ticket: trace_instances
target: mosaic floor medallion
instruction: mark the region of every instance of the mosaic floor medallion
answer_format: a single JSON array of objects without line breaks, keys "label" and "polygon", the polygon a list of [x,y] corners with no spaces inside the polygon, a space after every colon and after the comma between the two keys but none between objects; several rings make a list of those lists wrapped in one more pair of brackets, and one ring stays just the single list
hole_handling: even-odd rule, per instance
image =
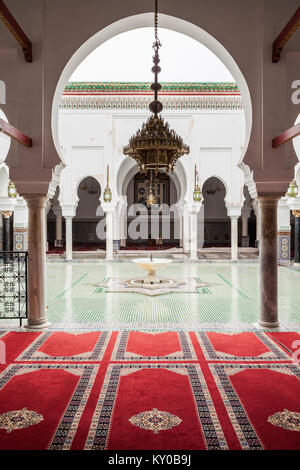
[{"label": "mosaic floor medallion", "polygon": [[0,429],[5,429],[8,434],[14,430],[26,428],[33,425],[40,423],[44,419],[42,415],[34,411],[23,408],[24,409],[10,411],[0,415]]},{"label": "mosaic floor medallion", "polygon": [[300,413],[296,412],[293,412],[286,409],[285,408],[282,412],[278,412],[268,418],[268,422],[269,422],[275,426],[281,427],[287,430],[300,432]]},{"label": "mosaic floor medallion", "polygon": [[154,434],[158,434],[161,430],[168,430],[174,427],[179,425],[182,421],[179,417],[165,411],[161,411],[155,408],[151,411],[145,411],[131,417],[129,420],[132,424],[146,430],[151,430]]},{"label": "mosaic floor medallion", "polygon": [[[102,282],[96,282],[91,285],[95,286],[105,288],[107,293],[121,293],[125,292],[130,293],[136,293],[151,296],[173,293],[197,293],[199,288],[208,287],[215,284],[200,282],[195,278],[174,279],[162,278],[156,278],[152,285],[149,281],[147,277],[144,278],[135,278],[131,279],[117,278],[109,278]],[[142,283],[143,279],[145,279],[145,283]]]}]

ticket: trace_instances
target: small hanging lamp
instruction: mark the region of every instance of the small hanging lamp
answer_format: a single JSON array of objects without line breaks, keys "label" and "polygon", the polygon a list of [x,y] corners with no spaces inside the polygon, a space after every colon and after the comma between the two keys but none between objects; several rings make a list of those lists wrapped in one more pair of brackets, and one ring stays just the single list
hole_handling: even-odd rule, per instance
[{"label": "small hanging lamp", "polygon": [[294,180],[290,182],[288,190],[286,194],[286,196],[291,198],[299,196],[298,195],[298,186],[296,182],[296,180]]},{"label": "small hanging lamp", "polygon": [[103,198],[103,199],[105,203],[110,203],[112,199],[112,194],[111,190],[109,186],[109,165],[107,165],[107,185],[104,191]]},{"label": "small hanging lamp", "polygon": [[196,163],[195,165],[195,175],[194,187],[193,198],[194,202],[201,202],[202,198],[202,195],[199,183],[199,176],[197,170]]},{"label": "small hanging lamp", "polygon": [[17,196],[17,190],[15,184],[11,181],[9,181],[8,188],[8,196],[11,198],[16,198]]}]

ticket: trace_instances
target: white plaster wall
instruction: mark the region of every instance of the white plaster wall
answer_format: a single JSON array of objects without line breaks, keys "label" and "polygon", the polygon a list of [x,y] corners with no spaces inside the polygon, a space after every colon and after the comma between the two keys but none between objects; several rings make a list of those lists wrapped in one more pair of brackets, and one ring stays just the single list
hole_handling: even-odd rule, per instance
[{"label": "white plaster wall", "polygon": [[[59,127],[60,145],[67,150],[65,156],[67,167],[62,171],[60,204],[76,204],[78,183],[86,176],[93,176],[98,180],[102,188],[106,183],[106,165],[110,165],[110,186],[113,192],[114,203],[117,203],[123,191],[122,184],[126,177],[132,177],[136,170],[130,162],[124,164],[125,158],[122,153],[123,146],[127,144],[129,139],[149,116],[145,111],[125,110],[109,113],[105,110],[60,110]],[[217,176],[224,182],[226,189],[226,202],[243,204],[244,173],[237,166],[245,136],[245,121],[243,111],[213,111],[201,110],[188,113],[184,111],[165,112],[163,116],[190,147],[190,154],[180,159],[182,172],[176,171],[181,188],[180,201],[192,202],[192,195],[194,187],[194,165],[197,164],[201,186],[210,176]]]}]

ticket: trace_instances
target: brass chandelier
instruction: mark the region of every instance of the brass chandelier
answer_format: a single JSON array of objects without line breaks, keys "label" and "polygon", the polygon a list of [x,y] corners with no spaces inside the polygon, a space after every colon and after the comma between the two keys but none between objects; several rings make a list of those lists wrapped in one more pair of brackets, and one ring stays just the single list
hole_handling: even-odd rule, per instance
[{"label": "brass chandelier", "polygon": [[147,175],[149,171],[151,180],[153,171],[156,177],[160,169],[168,174],[171,169],[172,173],[178,159],[183,155],[189,153],[189,147],[183,143],[183,139],[176,134],[174,130],[170,129],[168,122],[164,122],[164,119],[158,115],[163,109],[163,105],[158,99],[158,91],[161,90],[161,84],[158,83],[158,74],[161,70],[159,63],[159,50],[161,44],[158,38],[158,0],[155,0],[155,12],[154,23],[155,41],[153,45],[154,51],[152,73],[153,71],[156,80],[152,83],[151,88],[154,92],[154,101],[150,102],[149,109],[153,113],[149,118],[129,141],[128,145],[123,147],[123,154],[131,157],[136,161],[140,168],[140,172]]}]

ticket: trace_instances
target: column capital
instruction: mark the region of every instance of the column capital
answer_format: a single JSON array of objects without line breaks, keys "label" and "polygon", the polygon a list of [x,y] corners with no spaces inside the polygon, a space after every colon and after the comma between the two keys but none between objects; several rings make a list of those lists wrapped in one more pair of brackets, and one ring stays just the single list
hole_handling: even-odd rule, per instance
[{"label": "column capital", "polygon": [[239,203],[226,203],[227,213],[228,216],[231,217],[240,217],[242,208],[242,205]]},{"label": "column capital", "polygon": [[107,203],[101,203],[101,206],[104,212],[107,213],[111,213],[115,211],[116,207],[116,205],[115,204]]},{"label": "column capital", "polygon": [[199,213],[202,206],[202,202],[195,202],[197,203],[193,203],[187,204],[187,207],[190,214],[197,214]]},{"label": "column capital", "polygon": [[57,203],[56,203],[52,205],[52,210],[55,216],[61,216],[62,214],[62,210],[59,204]]},{"label": "column capital", "polygon": [[1,214],[3,218],[10,218],[12,214],[12,211],[1,211]]},{"label": "column capital", "polygon": [[287,203],[290,210],[294,212],[295,211],[300,211],[300,197],[297,197],[293,198],[289,198]]},{"label": "column capital", "polygon": [[31,209],[41,208],[45,208],[46,204],[48,200],[48,197],[44,195],[40,194],[27,194],[23,196],[23,197],[27,203],[28,208]]},{"label": "column capital", "polygon": [[277,206],[278,202],[281,198],[281,196],[277,195],[259,195],[258,197],[259,205],[262,207],[273,207]]},{"label": "column capital", "polygon": [[62,213],[63,217],[75,217],[76,215],[76,210],[77,206],[71,205],[63,205],[61,206],[62,210]]}]

